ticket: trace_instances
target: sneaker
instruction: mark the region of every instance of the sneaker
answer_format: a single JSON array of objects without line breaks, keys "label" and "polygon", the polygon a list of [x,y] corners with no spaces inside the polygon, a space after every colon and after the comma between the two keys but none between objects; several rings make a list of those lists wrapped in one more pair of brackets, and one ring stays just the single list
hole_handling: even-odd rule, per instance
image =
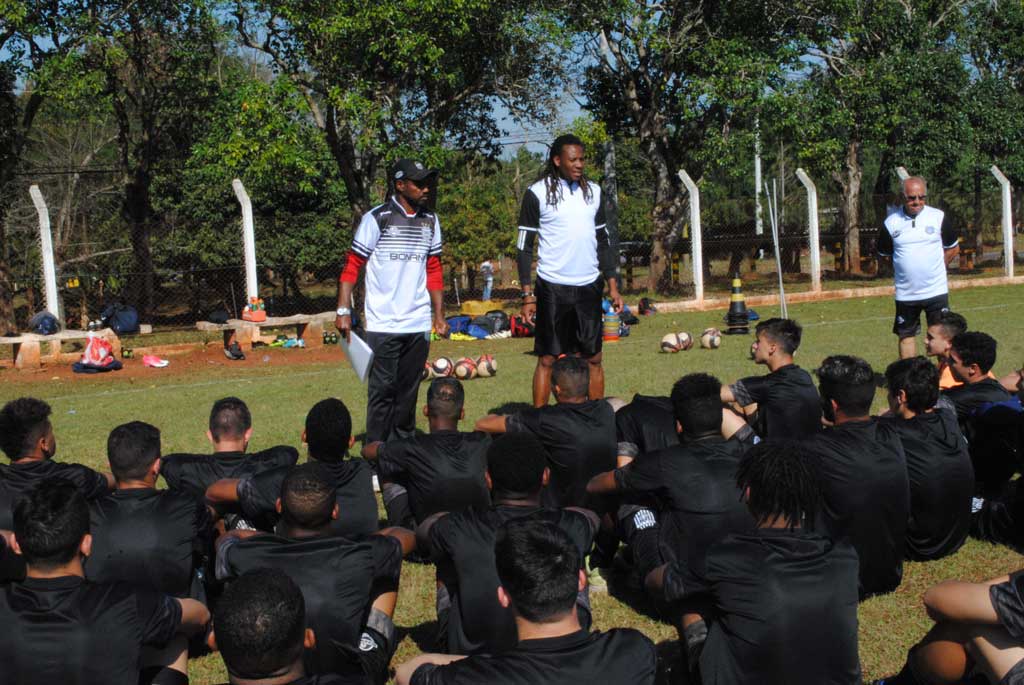
[{"label": "sneaker", "polygon": [[236,342],[231,343],[229,346],[224,348],[225,357],[232,361],[244,360],[245,356],[236,340]]}]

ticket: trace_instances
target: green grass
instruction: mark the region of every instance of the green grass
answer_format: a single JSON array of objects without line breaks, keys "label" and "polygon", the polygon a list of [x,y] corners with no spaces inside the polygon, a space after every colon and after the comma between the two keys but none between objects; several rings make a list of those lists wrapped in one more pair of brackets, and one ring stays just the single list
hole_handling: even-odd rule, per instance
[{"label": "green grass", "polygon": [[[328,363],[265,367],[254,353],[247,362],[232,366],[210,365],[205,373],[144,380],[110,376],[51,380],[51,374],[20,374],[12,370],[0,371],[0,401],[31,394],[51,402],[58,439],[58,458],[104,468],[105,437],[112,427],[133,419],[149,421],[162,429],[165,451],[206,451],[205,424],[211,402],[230,393],[243,398],[252,409],[255,426],[252,447],[258,449],[282,442],[298,445],[305,413],[314,402],[326,396],[339,396],[351,408],[357,434],[365,422],[365,389],[340,359]],[[923,634],[929,623],[920,602],[924,589],[943,579],[983,580],[1024,566],[1021,556],[1005,549],[971,541],[955,556],[929,564],[907,563],[903,585],[893,594],[867,601],[860,607],[860,651],[866,680],[899,670],[908,647]],[[727,382],[746,375],[763,373],[747,359],[750,338],[725,338],[719,351],[695,349],[674,355],[658,354],[658,340],[667,332],[685,330],[697,336],[707,326],[722,327],[723,312],[660,314],[642,320],[629,337],[605,348],[607,394],[629,398],[635,393],[664,394],[681,374],[708,370]],[[797,362],[810,369],[830,353],[851,353],[864,357],[879,371],[896,356],[896,339],[890,334],[893,305],[886,297],[794,305],[789,312],[806,327]],[[499,376],[467,383],[466,423],[505,403],[528,401],[534,360],[531,340],[503,340],[491,342],[461,343],[443,341],[433,344],[431,357],[493,353],[499,362]],[[967,317],[972,329],[989,332],[1000,341],[997,375],[1019,368],[1024,356],[1024,347],[1015,313],[1024,306],[1024,290],[1016,286],[955,291],[952,295],[953,308]],[[405,564],[396,622],[403,637],[394,662],[399,663],[428,647],[434,619],[434,585],[431,567]],[[667,624],[637,612],[613,596],[599,593],[593,600],[596,627],[633,626],[659,642],[675,640],[674,632]],[[224,682],[226,676],[216,656],[192,662],[193,683]],[[762,318],[778,314],[777,307],[757,308]],[[882,409],[884,398],[879,390],[875,408]]]}]

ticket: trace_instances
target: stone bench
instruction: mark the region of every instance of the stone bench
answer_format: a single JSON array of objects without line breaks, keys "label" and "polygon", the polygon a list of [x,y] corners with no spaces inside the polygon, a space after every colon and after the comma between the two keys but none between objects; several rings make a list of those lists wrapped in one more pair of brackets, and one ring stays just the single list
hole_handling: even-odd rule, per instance
[{"label": "stone bench", "polygon": [[[109,328],[92,332],[77,330],[63,330],[51,335],[43,335],[32,333],[27,333],[14,337],[0,337],[0,345],[13,345],[14,365],[16,369],[39,369],[43,358],[54,362],[59,361],[62,350],[62,343],[72,341],[79,341],[86,340],[92,334],[104,338],[110,342],[115,358],[121,356],[121,343],[117,334]],[[41,346],[45,343],[49,345],[48,354],[43,355]]]},{"label": "stone bench", "polygon": [[264,321],[256,322],[239,319],[229,319],[224,325],[205,321],[196,322],[197,330],[210,332],[219,331],[223,333],[225,347],[233,341],[237,342],[244,351],[252,350],[254,343],[273,343],[274,337],[261,335],[261,329],[266,328],[295,327],[297,337],[304,341],[305,347],[310,348],[323,347],[324,324],[333,323],[336,316],[334,311],[309,315],[301,314],[284,317],[269,317]]}]

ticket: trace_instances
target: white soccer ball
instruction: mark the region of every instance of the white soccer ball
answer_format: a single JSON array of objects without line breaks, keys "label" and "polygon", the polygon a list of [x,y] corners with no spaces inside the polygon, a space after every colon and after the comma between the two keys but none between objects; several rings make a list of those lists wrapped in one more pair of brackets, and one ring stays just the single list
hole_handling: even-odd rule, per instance
[{"label": "white soccer ball", "polygon": [[706,349],[716,349],[720,347],[722,338],[721,332],[716,328],[709,328],[704,330],[701,337],[701,346]]}]

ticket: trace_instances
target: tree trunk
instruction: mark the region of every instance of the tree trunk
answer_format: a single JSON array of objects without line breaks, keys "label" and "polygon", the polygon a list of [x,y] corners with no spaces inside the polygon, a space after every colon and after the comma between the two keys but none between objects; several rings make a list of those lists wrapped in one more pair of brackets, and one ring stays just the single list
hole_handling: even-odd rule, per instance
[{"label": "tree trunk", "polygon": [[672,289],[670,263],[671,251],[677,238],[683,204],[671,166],[670,161],[655,137],[651,134],[645,142],[649,158],[656,181],[655,185],[654,206],[652,213],[652,248],[647,288],[652,292],[665,292]]},{"label": "tree trunk", "polygon": [[848,144],[844,166],[837,179],[843,191],[843,198],[841,208],[844,230],[844,243],[843,272],[850,274],[862,274],[859,232],[861,222],[860,211],[860,199],[863,170],[861,164],[861,142],[852,139]]},{"label": "tree trunk", "polygon": [[152,314],[154,307],[154,269],[150,243],[153,214],[149,193],[149,173],[138,168],[127,179],[124,185],[125,195],[122,206],[122,214],[129,227],[134,260],[133,271],[128,280],[130,296],[134,305],[143,319],[147,318]]}]

